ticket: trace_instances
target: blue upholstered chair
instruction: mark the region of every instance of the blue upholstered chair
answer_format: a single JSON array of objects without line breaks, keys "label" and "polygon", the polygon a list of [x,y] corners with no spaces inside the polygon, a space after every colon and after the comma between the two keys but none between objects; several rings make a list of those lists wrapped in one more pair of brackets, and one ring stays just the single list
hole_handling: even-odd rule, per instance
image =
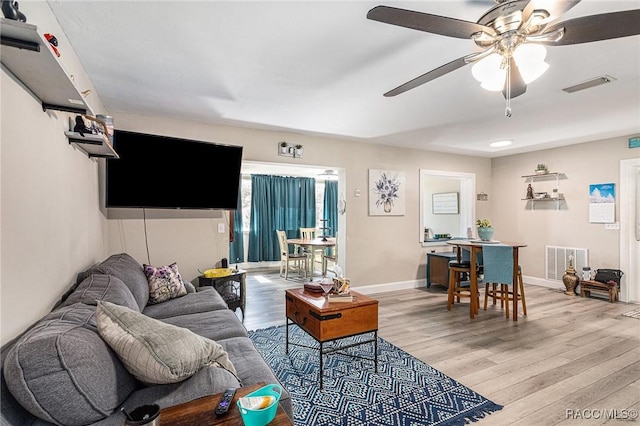
[{"label": "blue upholstered chair", "polygon": [[[510,246],[498,244],[496,245],[485,245],[483,248],[483,263],[484,271],[483,282],[485,282],[485,291],[484,310],[486,310],[489,296],[493,299],[494,306],[496,304],[496,300],[500,300],[501,306],[505,308],[506,317],[509,318],[509,301],[513,301],[513,291],[509,289],[513,284],[513,248]],[[520,266],[518,269],[518,277],[519,293],[518,298],[522,303],[523,316],[527,314],[523,279]]]}]

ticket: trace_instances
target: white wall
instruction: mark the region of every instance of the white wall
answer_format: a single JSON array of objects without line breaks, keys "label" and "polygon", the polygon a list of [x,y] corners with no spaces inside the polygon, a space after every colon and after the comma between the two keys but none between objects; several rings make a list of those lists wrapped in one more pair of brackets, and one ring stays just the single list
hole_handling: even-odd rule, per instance
[{"label": "white wall", "polygon": [[86,154],[69,144],[64,134],[67,123],[67,113],[43,112],[39,102],[30,95],[3,70],[1,74],[2,96],[1,149],[2,249],[1,268],[1,340],[5,343],[48,312],[59,298],[72,284],[78,271],[103,257],[106,249],[105,236],[106,219],[99,210],[97,161],[89,159]]},{"label": "white wall", "polygon": [[[394,148],[356,142],[286,133],[154,118],[112,112],[118,129],[244,146],[243,160],[306,165],[331,165],[345,170],[347,211],[346,216],[346,264],[344,268],[353,285],[358,286],[424,280],[425,276],[427,248],[422,248],[416,236],[420,227],[419,214],[419,169],[428,169],[477,173],[477,191],[490,192],[490,159]],[[197,268],[210,267],[213,255],[218,252],[218,259],[224,256],[217,251],[226,245],[226,237],[206,230],[208,223],[196,224],[187,220],[153,224],[158,230],[169,225],[173,230],[171,237],[154,235],[155,243],[150,242],[151,262],[158,263],[180,259],[191,264],[184,272],[188,280],[197,276]],[[368,215],[368,172],[370,168],[404,171],[406,175],[406,216],[381,217]],[[120,240],[125,239],[130,246],[138,246],[135,257],[140,261],[146,261],[146,253],[140,249],[143,237],[141,223],[129,223],[126,219],[109,220],[110,251],[116,251],[123,247]],[[283,141],[304,145],[304,156],[301,160],[277,156],[277,143]],[[488,203],[478,203],[477,214],[483,217],[489,214]],[[155,260],[153,252],[164,251],[162,260]],[[196,237],[191,227],[202,229]],[[361,197],[354,196],[356,188],[360,190]]]},{"label": "white wall", "polygon": [[[73,284],[77,272],[103,258],[106,253],[106,218],[100,213],[98,191],[98,161],[89,159],[86,154],[69,144],[65,136],[69,114],[53,111],[43,112],[39,102],[3,66],[0,75],[1,99],[0,148],[1,216],[0,287],[0,340],[3,345],[48,312],[59,298]],[[46,2],[21,2],[20,7],[42,33],[51,32],[57,35],[63,65],[82,88],[94,90],[87,100],[97,113],[102,113],[104,109],[92,86]]]},{"label": "white wall", "polygon": [[[603,224],[588,223],[589,184],[616,183],[616,221],[620,220],[619,188],[620,160],[640,157],[640,150],[628,148],[628,136],[493,159],[492,168],[491,218],[496,229],[494,238],[526,243],[527,247],[521,250],[520,261],[525,276],[543,278],[545,271],[545,245],[584,248],[589,249],[589,262],[592,269],[603,268],[620,268],[620,230],[606,230]],[[550,172],[564,172],[566,179],[561,180],[559,192],[564,194],[566,200],[556,212],[554,203],[536,203],[534,210],[528,209],[525,199],[527,185],[521,175],[531,175],[538,163],[546,163]],[[548,187],[547,183],[533,182],[534,189]],[[559,282],[558,287],[565,288]]]}]

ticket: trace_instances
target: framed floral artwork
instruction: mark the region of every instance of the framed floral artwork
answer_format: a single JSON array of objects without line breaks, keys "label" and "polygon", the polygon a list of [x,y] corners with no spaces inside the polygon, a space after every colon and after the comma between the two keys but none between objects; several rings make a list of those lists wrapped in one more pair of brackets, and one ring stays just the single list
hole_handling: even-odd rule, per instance
[{"label": "framed floral artwork", "polygon": [[369,169],[369,215],[374,216],[403,216],[405,213],[405,172],[387,170]]}]

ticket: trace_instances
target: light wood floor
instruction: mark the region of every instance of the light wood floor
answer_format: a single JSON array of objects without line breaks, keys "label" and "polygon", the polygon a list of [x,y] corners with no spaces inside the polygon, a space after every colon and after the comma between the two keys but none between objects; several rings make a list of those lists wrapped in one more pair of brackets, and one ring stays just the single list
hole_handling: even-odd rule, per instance
[{"label": "light wood floor", "polygon": [[[619,417],[639,412],[640,408],[640,320],[620,315],[639,306],[568,296],[560,291],[527,284],[526,289],[528,315],[515,322],[505,319],[503,311],[490,306],[471,321],[467,301],[455,305],[451,311],[446,311],[446,291],[440,287],[413,289],[370,295],[379,300],[379,336],[392,343],[496,403],[504,405],[504,409],[478,421],[476,425],[589,425],[640,424],[640,420],[610,420],[605,410],[616,410]],[[245,328],[249,330],[284,324],[284,289],[300,287],[303,281],[283,280],[271,271],[255,271],[248,274]]]}]

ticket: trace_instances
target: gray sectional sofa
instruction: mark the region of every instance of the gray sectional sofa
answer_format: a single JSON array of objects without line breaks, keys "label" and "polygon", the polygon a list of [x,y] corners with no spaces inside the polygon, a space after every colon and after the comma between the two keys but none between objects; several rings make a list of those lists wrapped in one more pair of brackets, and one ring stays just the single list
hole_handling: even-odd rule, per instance
[{"label": "gray sectional sofa", "polygon": [[[2,348],[1,409],[0,424],[5,425],[123,425],[124,416],[119,409],[123,406],[129,410],[141,405],[154,403],[166,407],[224,391],[226,388],[262,382],[277,383],[277,379],[255,348],[242,324],[216,291],[209,287],[197,289],[187,282],[187,295],[153,305],[148,305],[149,294],[148,283],[141,265],[129,255],[123,253],[114,255],[78,275],[78,285],[52,311],[17,338]],[[164,322],[189,329],[197,334],[215,340],[225,348],[241,382],[229,371],[214,366],[202,368],[190,378],[178,383],[146,386],[136,380],[124,367],[118,357],[99,335],[96,326],[96,307],[98,299],[127,307]],[[280,400],[289,417],[293,418],[290,398],[286,391]]]}]

